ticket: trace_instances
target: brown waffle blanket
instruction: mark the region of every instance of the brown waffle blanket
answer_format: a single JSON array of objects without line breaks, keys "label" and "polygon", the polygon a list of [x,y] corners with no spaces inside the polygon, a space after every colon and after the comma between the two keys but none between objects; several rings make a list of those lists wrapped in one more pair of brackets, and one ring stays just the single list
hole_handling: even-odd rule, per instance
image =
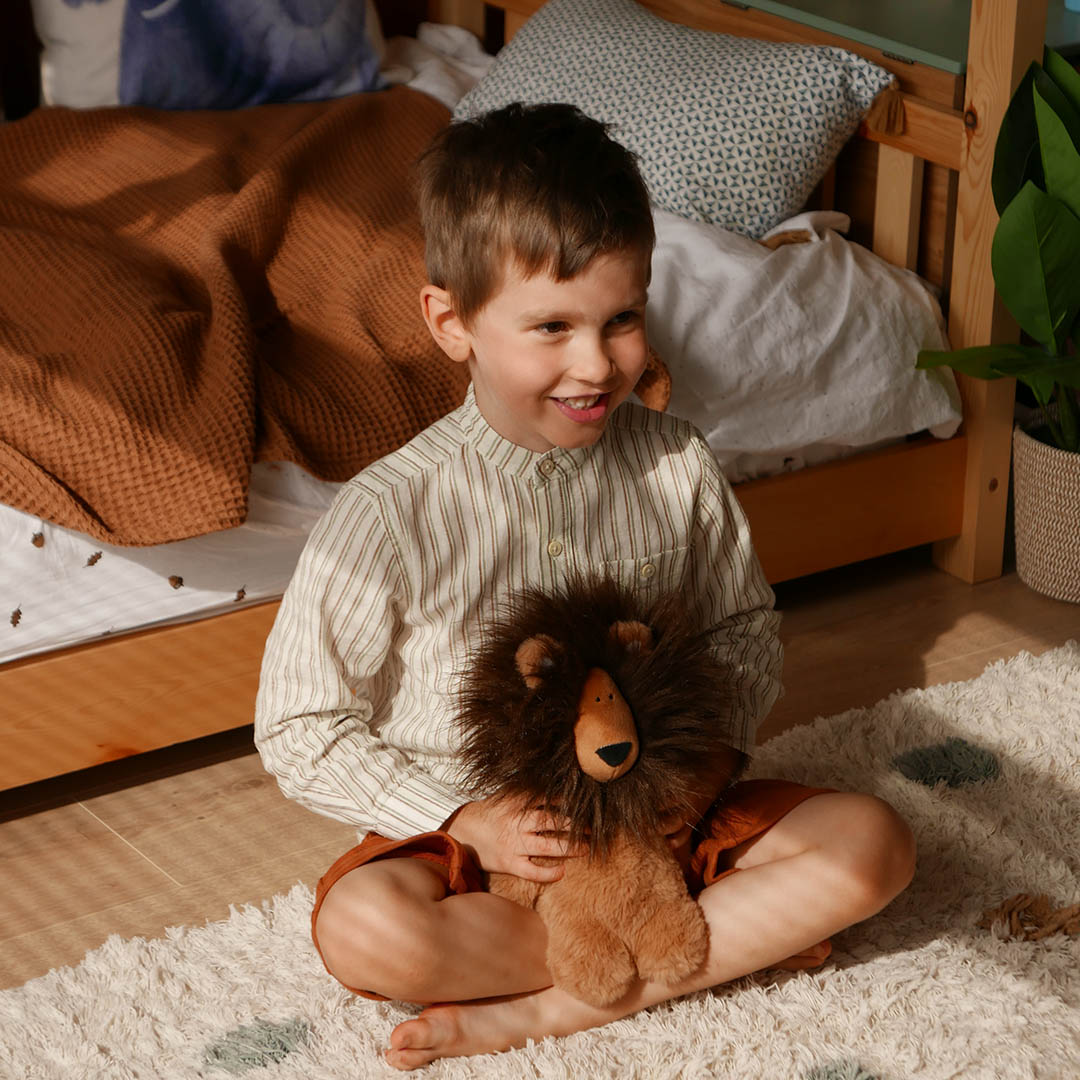
[{"label": "brown waffle blanket", "polygon": [[235,526],[244,520],[251,465],[256,460],[292,460],[324,479],[344,480],[461,402],[467,376],[434,346],[419,315],[418,292],[424,278],[420,229],[408,178],[412,162],[450,115],[442,105],[407,88],[320,103],[263,107],[240,111],[171,113],[131,108],[79,112],[48,108],[0,129],[0,502],[115,544],[148,545]]}]

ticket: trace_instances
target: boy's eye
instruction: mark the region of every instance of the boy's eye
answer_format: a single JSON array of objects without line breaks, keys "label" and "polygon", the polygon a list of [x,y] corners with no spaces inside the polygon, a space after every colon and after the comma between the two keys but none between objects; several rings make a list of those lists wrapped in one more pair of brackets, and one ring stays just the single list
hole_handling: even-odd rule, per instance
[{"label": "boy's eye", "polygon": [[626,310],[616,315],[610,320],[610,325],[619,326],[632,322],[638,318],[638,312],[633,310]]},{"label": "boy's eye", "polygon": [[565,331],[568,327],[567,323],[560,321],[552,321],[540,324],[538,328],[542,333],[549,334],[557,334]]}]

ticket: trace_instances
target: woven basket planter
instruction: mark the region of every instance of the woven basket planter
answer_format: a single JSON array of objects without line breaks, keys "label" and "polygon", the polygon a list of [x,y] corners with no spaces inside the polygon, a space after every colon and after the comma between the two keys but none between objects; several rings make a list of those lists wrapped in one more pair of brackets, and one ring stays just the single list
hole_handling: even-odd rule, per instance
[{"label": "woven basket planter", "polygon": [[1034,590],[1059,600],[1080,602],[1080,453],[1068,452],[1038,441],[1017,425],[1013,435],[1014,505],[1016,559],[1018,575],[1024,583]]}]

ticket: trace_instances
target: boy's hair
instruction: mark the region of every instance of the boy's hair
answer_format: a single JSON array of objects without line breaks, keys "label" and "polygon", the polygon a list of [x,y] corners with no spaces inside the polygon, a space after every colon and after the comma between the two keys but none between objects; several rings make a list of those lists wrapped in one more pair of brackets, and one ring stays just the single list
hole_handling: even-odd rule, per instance
[{"label": "boy's hair", "polygon": [[455,122],[440,132],[418,162],[418,191],[429,282],[449,292],[457,315],[467,323],[495,293],[510,259],[528,276],[544,271],[560,282],[575,277],[598,255],[625,251],[640,252],[647,272],[655,237],[647,188],[638,170],[635,155],[608,136],[608,126],[565,104],[514,105]]}]

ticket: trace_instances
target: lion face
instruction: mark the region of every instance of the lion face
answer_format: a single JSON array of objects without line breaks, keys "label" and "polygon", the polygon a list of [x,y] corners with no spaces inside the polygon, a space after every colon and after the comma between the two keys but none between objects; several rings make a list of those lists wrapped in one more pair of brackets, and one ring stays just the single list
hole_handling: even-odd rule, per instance
[{"label": "lion face", "polygon": [[677,808],[714,779],[706,775],[718,753],[726,748],[730,739],[720,719],[729,700],[729,669],[716,658],[706,634],[692,624],[684,598],[669,596],[648,602],[609,579],[577,579],[552,595],[533,590],[514,597],[504,617],[486,629],[470,669],[463,675],[459,715],[466,786],[475,795],[523,796],[528,806],[548,806],[570,819],[571,839],[603,849],[619,831],[652,831],[663,814]]}]

